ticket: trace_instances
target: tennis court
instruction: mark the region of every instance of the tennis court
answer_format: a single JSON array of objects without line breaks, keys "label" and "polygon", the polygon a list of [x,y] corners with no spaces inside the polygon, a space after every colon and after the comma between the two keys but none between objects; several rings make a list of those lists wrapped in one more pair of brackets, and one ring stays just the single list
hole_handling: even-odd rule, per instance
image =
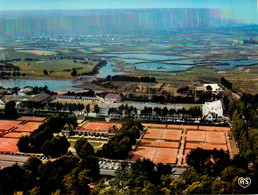
[{"label": "tennis court", "polygon": [[115,126],[119,129],[120,129],[122,125],[118,123],[103,123],[93,122],[89,122],[87,123],[82,126],[82,130],[93,131],[100,131],[107,132],[111,127]]},{"label": "tennis court", "polygon": [[29,133],[25,133],[15,132],[11,132],[6,134],[2,137],[5,138],[17,138],[18,139],[23,136],[29,135]]},{"label": "tennis court", "polygon": [[20,122],[21,124],[21,121],[7,120],[0,120],[0,130],[6,130],[16,127]]},{"label": "tennis court", "polygon": [[18,152],[18,148],[17,145],[18,139],[14,138],[1,138],[0,136],[0,152],[7,152],[14,153]]},{"label": "tennis court", "polygon": [[178,149],[168,148],[151,147],[147,147],[139,146],[133,153],[131,160],[135,161],[136,160],[140,158],[141,159],[145,158],[149,159],[155,163],[170,163],[175,164],[177,161]]},{"label": "tennis court", "polygon": [[161,140],[157,140],[153,141],[152,140],[142,139],[140,143],[139,144],[140,146],[153,147],[158,147],[173,148],[179,148],[179,142],[170,142]]},{"label": "tennis court", "polygon": [[31,132],[38,128],[42,123],[38,122],[28,122],[24,124],[17,127],[19,128],[15,129],[16,132]]},{"label": "tennis court", "polygon": [[37,122],[41,122],[45,120],[47,118],[41,117],[31,117],[23,116],[21,117],[20,117],[16,120],[21,121],[26,121]]}]

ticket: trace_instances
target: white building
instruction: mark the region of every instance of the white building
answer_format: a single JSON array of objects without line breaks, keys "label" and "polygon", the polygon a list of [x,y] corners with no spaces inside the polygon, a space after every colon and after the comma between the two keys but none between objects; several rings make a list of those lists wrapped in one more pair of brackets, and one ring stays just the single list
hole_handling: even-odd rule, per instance
[{"label": "white building", "polygon": [[218,101],[210,102],[205,102],[205,104],[203,104],[202,109],[204,119],[208,121],[220,120],[224,118],[223,111],[223,109],[222,104],[220,100],[216,100]]},{"label": "white building", "polygon": [[212,92],[216,92],[223,91],[223,89],[217,84],[203,84],[204,90],[207,91],[207,86],[210,86],[212,88]]}]

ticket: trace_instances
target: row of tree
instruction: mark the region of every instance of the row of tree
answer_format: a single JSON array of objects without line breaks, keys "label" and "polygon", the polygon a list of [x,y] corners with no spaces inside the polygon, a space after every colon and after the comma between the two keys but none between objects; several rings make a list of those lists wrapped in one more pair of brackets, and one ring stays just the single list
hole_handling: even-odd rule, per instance
[{"label": "row of tree", "polygon": [[21,73],[18,71],[9,72],[1,71],[0,73],[0,77],[3,77],[1,78],[6,77],[12,77],[10,76],[16,77],[20,77],[21,76],[25,77],[26,75],[26,73]]},{"label": "row of tree", "polygon": [[240,154],[246,158],[250,162],[254,163],[254,164],[257,169],[258,165],[258,161],[257,159],[258,151],[257,145],[258,135],[258,115],[257,111],[258,107],[258,95],[243,94],[243,95],[240,100],[233,100],[233,98],[229,104],[229,113],[233,121],[232,124],[232,130],[236,141],[237,141],[240,152]]},{"label": "row of tree", "polygon": [[[39,159],[35,157],[31,157],[21,166],[17,164],[13,165],[14,166],[4,168],[0,170],[0,190],[1,194],[13,194],[17,192],[17,191],[21,191],[25,194],[89,194],[90,190],[89,183],[96,181],[99,177],[99,167],[98,160],[93,157],[94,151],[93,147],[89,144],[85,138],[81,138],[76,142],[75,146],[78,156],[74,156],[70,153],[59,158],[53,161],[48,161],[44,163]],[[57,145],[51,147],[59,147]]]},{"label": "row of tree", "polygon": [[158,103],[162,104],[167,103],[203,103],[205,102],[217,100],[221,98],[221,96],[219,95],[215,95],[209,92],[203,92],[202,94],[198,94],[198,98],[195,98],[194,95],[181,96],[177,95],[166,94],[160,95],[140,95],[132,93],[129,93],[129,95],[125,96],[125,100],[135,101],[150,102]]},{"label": "row of tree", "polygon": [[70,144],[65,137],[56,136],[55,138],[52,133],[59,133],[62,129],[66,123],[67,123],[75,127],[77,126],[77,121],[75,117],[67,115],[63,115],[59,114],[61,115],[54,115],[49,118],[28,136],[22,136],[19,140],[17,144],[18,148],[20,152],[41,153],[42,153],[47,156],[54,157],[58,157],[62,155],[62,154],[66,154],[70,145]]},{"label": "row of tree", "polygon": [[155,77],[151,77],[147,76],[146,77],[140,76],[139,77],[135,76],[121,75],[115,75],[113,76],[109,75],[105,78],[109,81],[122,81],[137,82],[156,82],[156,78]]},{"label": "row of tree", "polygon": [[139,120],[135,120],[129,117],[125,117],[123,120],[122,127],[118,130],[114,136],[109,139],[108,143],[104,144],[102,148],[102,149],[97,152],[97,156],[114,159],[123,159],[127,157],[128,156],[128,152],[132,149],[132,145],[136,144],[136,139],[140,137],[140,131],[144,130],[143,129],[143,126],[141,124]]},{"label": "row of tree", "polygon": [[191,151],[187,156],[187,161],[189,168],[183,172],[183,174],[178,178],[173,177],[174,172],[170,164],[165,165],[160,163],[155,165],[153,162],[148,159],[137,160],[130,168],[123,164],[121,168],[116,171],[115,176],[110,181],[105,183],[101,180],[94,189],[93,194],[211,194],[244,193],[255,193],[256,186],[253,184],[247,188],[243,188],[238,185],[238,177],[249,177],[254,180],[255,179],[254,175],[250,174],[248,169],[247,162],[239,156],[235,156],[231,161],[229,154],[221,150],[206,150],[198,148]]},{"label": "row of tree", "polygon": [[[141,115],[144,116],[154,116],[154,115],[158,116],[162,116],[164,117],[169,115],[170,116],[182,114],[186,116],[188,116],[196,118],[201,118],[202,116],[202,112],[201,108],[197,106],[191,107],[187,110],[184,108],[180,109],[176,109],[178,110],[172,108],[168,110],[168,109],[166,106],[162,108],[158,107],[155,107],[154,109],[151,107],[146,107],[145,105],[144,109],[141,110]],[[137,114],[137,108],[136,108],[131,105],[132,106],[128,106],[128,104],[123,104],[116,108],[109,108],[108,112],[109,116],[111,114],[117,114],[124,115],[122,114],[129,115],[133,115]]]},{"label": "row of tree", "polygon": [[220,79],[220,83],[228,89],[232,89],[233,84],[227,80],[223,77]]}]

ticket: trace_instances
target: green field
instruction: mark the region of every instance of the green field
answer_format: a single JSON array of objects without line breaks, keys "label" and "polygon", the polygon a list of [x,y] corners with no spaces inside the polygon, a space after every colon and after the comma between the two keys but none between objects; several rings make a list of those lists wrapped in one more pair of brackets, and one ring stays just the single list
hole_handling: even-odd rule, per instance
[{"label": "green field", "polygon": [[125,82],[121,82],[115,81],[111,83],[119,90],[120,89],[123,91],[126,87],[132,90],[138,89],[137,94],[146,94],[146,89],[149,87],[158,90],[161,84],[165,84],[160,92],[165,91],[172,93],[176,93],[176,89],[187,86],[191,86],[194,84],[200,85],[204,83],[219,83],[219,78],[224,77],[228,80],[233,83],[233,89],[238,92],[243,92],[253,94],[258,94],[258,65],[252,66],[242,66],[241,69],[237,69],[238,67],[231,69],[221,70],[221,71],[206,67],[195,67],[195,68],[180,72],[164,72],[144,71],[138,72],[140,71],[135,70],[133,74],[135,76],[146,76],[155,77],[158,83]]},{"label": "green field", "polygon": [[[94,67],[98,62],[87,61],[83,60],[83,62],[87,62],[89,64],[82,64],[80,60],[77,60],[76,63],[72,60],[54,60],[46,59],[46,61],[31,61],[33,62],[23,61],[13,62],[14,65],[20,67],[20,72],[22,73],[26,73],[26,76],[36,78],[34,77],[55,78],[60,78],[64,79],[67,78],[71,78],[71,71],[73,68],[77,68],[81,69],[76,71],[78,74],[91,72]],[[43,74],[43,70],[47,70],[48,71],[48,75]],[[63,70],[68,70],[66,69],[70,69],[70,71],[65,71]]]},{"label": "green field", "polygon": [[[88,142],[94,147],[95,147],[99,146],[104,142]],[[69,141],[69,142],[72,148],[73,147],[74,148],[76,141]]]}]

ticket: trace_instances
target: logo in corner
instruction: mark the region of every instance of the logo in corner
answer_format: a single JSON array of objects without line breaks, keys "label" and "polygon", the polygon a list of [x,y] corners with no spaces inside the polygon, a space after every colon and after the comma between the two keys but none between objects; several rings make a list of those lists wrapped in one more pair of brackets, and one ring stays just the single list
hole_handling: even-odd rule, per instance
[{"label": "logo in corner", "polygon": [[248,177],[245,178],[241,177],[238,179],[238,183],[241,187],[246,188],[249,186],[250,186],[251,182],[251,179]]}]

